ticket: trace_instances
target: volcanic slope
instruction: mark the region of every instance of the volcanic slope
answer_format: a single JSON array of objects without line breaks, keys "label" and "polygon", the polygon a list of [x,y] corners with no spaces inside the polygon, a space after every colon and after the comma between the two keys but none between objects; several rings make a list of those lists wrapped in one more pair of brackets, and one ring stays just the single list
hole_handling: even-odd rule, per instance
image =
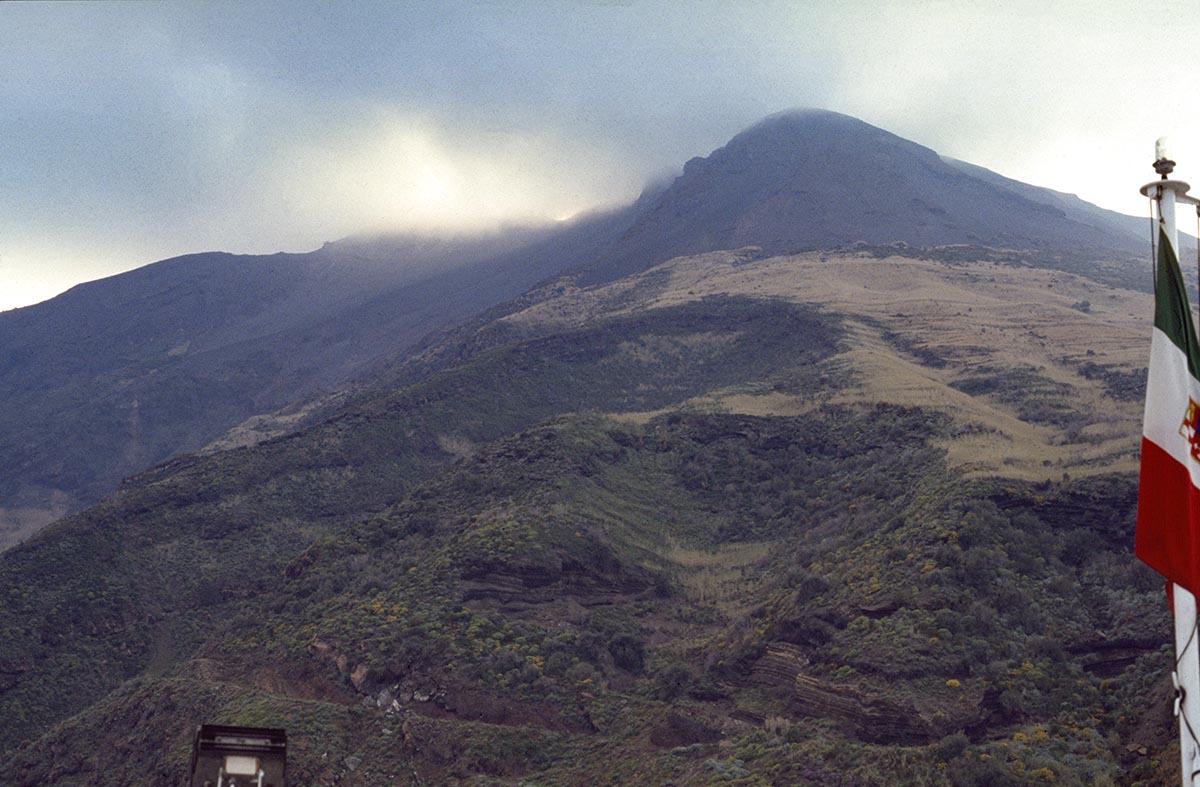
[{"label": "volcanic slope", "polygon": [[211,253],[169,260],[75,289],[46,303],[0,315],[0,451],[7,460],[0,470],[0,550],[55,518],[98,499],[128,475],[183,452],[247,444],[315,422],[335,409],[352,379],[372,379],[375,368],[406,356],[428,332],[443,330],[567,270],[581,285],[612,281],[681,255],[757,245],[768,255],[895,244],[944,258],[974,259],[985,253],[1037,267],[1078,273],[1127,288],[1148,286],[1126,261],[1140,250],[1144,235],[1138,220],[1101,210],[1071,196],[1018,183],[977,167],[942,159],[933,151],[848,116],[806,109],[781,113],[752,126],[704,158],[690,160],[675,180],[647,190],[632,204],[548,227],[511,229],[480,237],[354,239],[332,243],[313,253],[256,257]]},{"label": "volcanic slope", "polygon": [[934,151],[846,115],[818,110],[796,110],[773,115],[740,133],[706,157],[689,160],[680,175],[661,194],[649,199],[629,229],[596,261],[584,267],[579,280],[589,284],[616,278],[676,256],[756,245],[772,256],[819,249],[843,248],[856,243],[872,245],[902,243],[915,249],[953,244],[1040,252],[1039,266],[1089,273],[1128,287],[1127,268],[1099,263],[1125,262],[1143,252],[1145,222],[1093,206],[1073,196],[1013,181],[979,167],[943,158]]},{"label": "volcanic slope", "polygon": [[396,357],[429,333],[517,295],[544,278],[590,258],[629,224],[633,207],[544,228],[517,228],[466,238],[387,237],[338,241],[311,253],[258,256],[210,253],[174,258],[76,288],[44,303],[0,314],[0,450],[0,551],[60,516],[98,500],[128,476],[175,455],[198,450],[250,418],[235,441],[259,439],[254,418],[300,402],[271,423],[290,428],[337,403],[337,389],[373,365]]},{"label": "volcanic slope", "polygon": [[131,480],[115,495],[0,557],[0,737],[8,746],[0,784],[123,784],[135,777],[168,783],[186,769],[188,731],[201,720],[289,727],[295,779],[308,784],[751,784],[770,785],[1171,783],[1168,622],[1159,581],[1129,554],[1148,297],[1071,274],[985,259],[918,259],[871,254],[770,257],[748,248],[670,260],[636,275],[586,288],[560,279],[488,321],[455,331],[407,362],[412,384],[363,394],[319,426],[251,447],[173,461]]}]

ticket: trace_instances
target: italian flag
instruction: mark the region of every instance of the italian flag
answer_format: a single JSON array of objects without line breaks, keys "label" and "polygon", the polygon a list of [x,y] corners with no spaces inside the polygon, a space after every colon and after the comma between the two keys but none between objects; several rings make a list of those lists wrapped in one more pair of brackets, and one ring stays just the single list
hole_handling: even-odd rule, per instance
[{"label": "italian flag", "polygon": [[1160,231],[1155,283],[1155,313],[1145,406],[1135,547],[1137,557],[1176,584],[1200,596],[1200,412],[1200,349],[1176,255],[1164,232]]}]

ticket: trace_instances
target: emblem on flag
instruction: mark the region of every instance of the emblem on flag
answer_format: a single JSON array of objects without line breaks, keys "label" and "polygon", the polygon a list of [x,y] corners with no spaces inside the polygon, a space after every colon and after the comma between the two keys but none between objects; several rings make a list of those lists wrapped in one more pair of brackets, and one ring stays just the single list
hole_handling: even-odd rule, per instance
[{"label": "emblem on flag", "polygon": [[1184,418],[1179,429],[1179,434],[1188,440],[1190,447],[1190,455],[1193,460],[1200,462],[1200,404],[1196,400],[1189,396],[1189,401]]}]

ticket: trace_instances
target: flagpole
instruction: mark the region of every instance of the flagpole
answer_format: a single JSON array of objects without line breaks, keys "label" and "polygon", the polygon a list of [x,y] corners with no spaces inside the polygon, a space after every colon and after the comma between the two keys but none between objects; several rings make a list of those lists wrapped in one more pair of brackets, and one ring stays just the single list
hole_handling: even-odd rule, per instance
[{"label": "flagpole", "polygon": [[1197,655],[1196,626],[1196,600],[1193,594],[1179,585],[1173,585],[1174,628],[1176,661],[1176,668],[1172,677],[1177,691],[1175,710],[1179,723],[1181,762],[1181,781],[1184,787],[1195,787],[1200,781],[1200,744],[1196,739],[1200,732],[1200,659]]},{"label": "flagpole", "polygon": [[[1200,654],[1197,626],[1197,605],[1195,596],[1183,587],[1173,583],[1172,590],[1176,663],[1172,677],[1176,688],[1175,712],[1179,720],[1181,771],[1182,787],[1200,787]],[[1186,195],[1190,187],[1186,182],[1168,178],[1175,166],[1168,153],[1166,138],[1161,138],[1156,142],[1154,167],[1161,179],[1142,186],[1141,193],[1157,201],[1160,223],[1177,259],[1180,259],[1176,216],[1176,207],[1179,202],[1195,205],[1198,201]]]}]

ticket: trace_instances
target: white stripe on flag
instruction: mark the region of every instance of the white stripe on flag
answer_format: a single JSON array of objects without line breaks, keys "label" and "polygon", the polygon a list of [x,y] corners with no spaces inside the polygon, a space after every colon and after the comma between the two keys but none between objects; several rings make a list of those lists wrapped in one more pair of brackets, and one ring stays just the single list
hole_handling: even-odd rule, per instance
[{"label": "white stripe on flag", "polygon": [[1200,404],[1200,382],[1189,374],[1185,355],[1159,328],[1153,328],[1143,435],[1164,450],[1176,461],[1188,468],[1193,486],[1200,487],[1200,462],[1192,459],[1190,441],[1181,431],[1189,403],[1189,397]]}]

